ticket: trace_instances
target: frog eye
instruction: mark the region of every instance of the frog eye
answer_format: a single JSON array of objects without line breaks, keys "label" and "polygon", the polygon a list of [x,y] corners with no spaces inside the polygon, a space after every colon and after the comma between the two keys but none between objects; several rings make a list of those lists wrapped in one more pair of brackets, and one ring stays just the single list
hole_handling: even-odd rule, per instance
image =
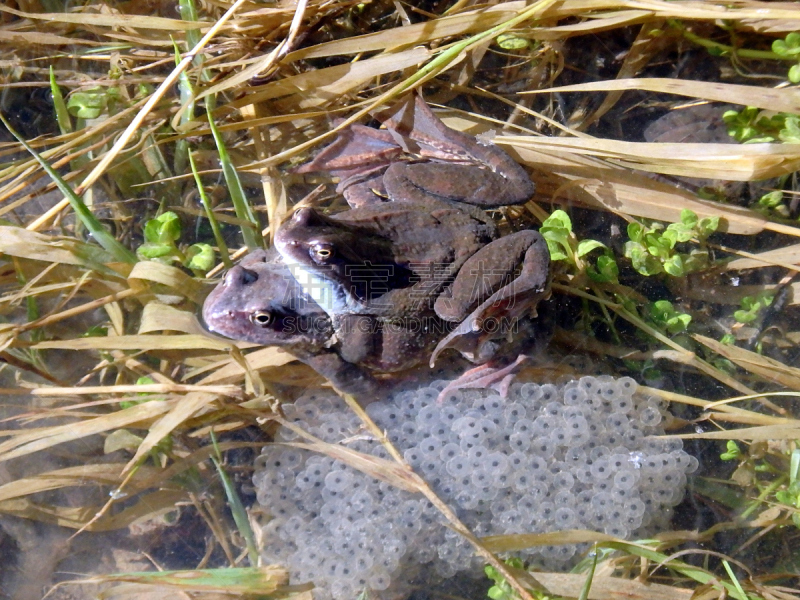
[{"label": "frog eye", "polygon": [[326,263],[335,256],[335,251],[333,245],[326,243],[316,243],[310,248],[312,259],[318,263]]},{"label": "frog eye", "polygon": [[255,325],[262,327],[267,327],[271,324],[273,320],[273,316],[271,312],[267,311],[256,311],[250,315],[250,321]]}]

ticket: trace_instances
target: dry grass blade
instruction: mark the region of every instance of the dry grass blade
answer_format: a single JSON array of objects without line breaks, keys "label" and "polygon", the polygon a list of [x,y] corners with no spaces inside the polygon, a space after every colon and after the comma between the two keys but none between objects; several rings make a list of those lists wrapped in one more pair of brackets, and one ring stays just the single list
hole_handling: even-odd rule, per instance
[{"label": "dry grass blade", "polygon": [[56,445],[124,427],[137,425],[142,426],[149,421],[169,411],[176,401],[162,401],[154,400],[101,416],[72,423],[45,428],[17,435],[10,439],[0,443],[0,462],[34,453]]},{"label": "dry grass blade", "polygon": [[[0,502],[22,497],[36,493],[60,488],[68,486],[100,485],[109,485],[114,486],[120,482],[120,471],[124,465],[115,463],[102,464],[82,465],[38,474],[34,477],[22,478],[0,486]],[[151,477],[156,473],[150,472]]]},{"label": "dry grass blade", "polygon": [[531,534],[488,536],[481,538],[486,547],[494,552],[510,552],[535,546],[569,544],[607,541],[622,541],[612,536],[594,531],[582,530],[564,530],[555,532]]},{"label": "dry grass blade", "polygon": [[104,42],[67,37],[45,32],[8,31],[0,29],[0,42],[23,45],[40,46],[54,46],[75,45],[95,47],[108,45]]},{"label": "dry grass blade", "polygon": [[460,36],[487,30],[517,15],[527,4],[523,2],[508,2],[497,5],[433,19],[428,21],[323,43],[289,53],[283,61],[287,63],[306,59],[358,54],[377,51],[389,51],[408,46],[415,46],[436,41],[445,38]]},{"label": "dry grass blade", "polygon": [[[516,152],[525,163],[535,167],[539,172],[534,175],[541,195],[551,194],[556,202],[561,198],[608,210],[620,214],[624,214],[666,222],[679,222],[681,210],[686,209],[694,211],[699,217],[719,216],[722,220],[721,228],[729,233],[749,235],[779,226],[753,211],[700,199],[690,193],[609,164],[594,158],[571,155],[554,151],[537,151],[519,146]],[[800,235],[800,230],[790,227],[779,227],[796,235]]]},{"label": "dry grass blade", "polygon": [[201,335],[132,335],[124,336],[95,337],[48,341],[36,343],[29,346],[33,349],[41,350],[48,349],[91,350],[141,350],[145,351],[164,350],[210,349],[220,351],[225,351],[231,347],[232,342]]},{"label": "dry grass blade", "polygon": [[182,269],[153,261],[140,261],[133,266],[128,278],[131,287],[143,293],[150,292],[149,283],[154,283],[167,288],[172,292],[191,300],[197,305],[201,304],[206,294],[202,283],[193,278]]},{"label": "dry grass blade", "polygon": [[175,384],[170,383],[164,384],[122,385],[106,386],[46,388],[38,388],[31,390],[31,394],[37,396],[62,396],[110,393],[119,394],[157,394],[174,393],[203,392],[236,398],[242,397],[242,389],[237,386],[206,386]]},{"label": "dry grass blade", "polygon": [[112,14],[99,14],[86,12],[76,13],[32,13],[20,11],[5,5],[0,5],[0,12],[6,12],[22,18],[60,23],[68,23],[87,26],[114,27],[125,27],[171,31],[185,31],[207,27],[210,23],[191,22],[165,18],[140,15],[129,15],[122,13]]},{"label": "dry grass blade", "polygon": [[779,384],[794,390],[800,390],[800,369],[795,368],[748,350],[731,345],[722,344],[716,340],[700,335],[694,335],[695,339],[713,351],[730,360],[739,366],[759,376],[768,381]]},{"label": "dry grass blade", "polygon": [[796,113],[800,112],[800,92],[795,88],[772,89],[761,87],[676,79],[646,78],[622,79],[588,83],[524,92],[528,94],[605,91],[644,90],[661,93],[667,93],[720,102],[752,106],[768,110]]},{"label": "dry grass blade", "polygon": [[783,440],[789,441],[798,439],[800,436],[800,421],[795,421],[791,424],[761,426],[738,429],[692,434],[683,434],[675,436],[686,439],[706,439],[729,440],[758,441]]},{"label": "dry grass blade", "polygon": [[[242,110],[272,99],[288,97],[284,101],[287,109],[291,106],[292,111],[309,109],[327,105],[331,96],[335,97],[360,87],[377,77],[422,64],[431,58],[432,54],[427,48],[414,48],[388,55],[381,55],[354,63],[323,68],[279,80],[257,88],[251,93],[222,107],[226,110],[235,109]],[[269,159],[262,164],[269,166],[275,163],[275,159]],[[315,90],[315,95],[308,96],[309,90]],[[293,116],[285,119],[292,120]]]},{"label": "dry grass blade", "polygon": [[[183,311],[157,301],[151,301],[144,306],[138,331],[139,334],[145,334],[165,331],[178,332],[207,337],[211,337],[201,325],[195,312]],[[218,341],[223,341],[221,337]]]},{"label": "dry grass blade", "polygon": [[216,394],[201,392],[192,392],[177,401],[171,402],[170,410],[150,427],[147,435],[138,448],[135,454],[128,463],[123,472],[129,472],[152,449],[163,439],[176,429],[182,426],[186,420],[205,410],[209,405],[219,398]]},{"label": "dry grass blade", "polygon": [[[271,367],[281,367],[296,360],[294,356],[276,347],[267,347],[248,353],[245,358],[249,368],[255,371]],[[235,357],[230,357],[216,364],[212,373],[198,382],[202,385],[211,385],[211,384],[240,382],[247,371]],[[229,343],[226,349],[230,349],[233,344]]]},{"label": "dry grass blade", "polygon": [[[740,252],[744,257],[732,260],[725,265],[726,270],[742,270],[770,266],[785,266],[788,268],[792,266],[800,265],[800,244],[796,244],[755,254]],[[792,298],[800,300],[795,293]]]},{"label": "dry grass blade", "polygon": [[[695,590],[668,585],[614,577],[594,575],[588,597],[593,600],[689,600],[695,596]],[[578,598],[587,577],[583,574],[537,572],[536,576],[554,595],[572,598]]]},{"label": "dry grass blade", "polygon": [[[113,261],[111,256],[101,248],[72,238],[59,238],[11,226],[0,226],[0,253],[27,259],[52,263],[75,265],[95,270],[108,276],[117,273],[105,266]],[[127,271],[129,267],[120,265],[120,270]]]},{"label": "dry grass blade", "polygon": [[[340,445],[330,444],[320,441],[310,443],[285,443],[287,445],[321,453],[344,463],[379,480],[384,481],[395,487],[413,493],[421,493],[419,482],[409,475],[409,470],[394,462],[351,450]],[[283,426],[290,426],[286,422],[282,422]]]},{"label": "dry grass blade", "polygon": [[255,594],[262,595],[278,593],[282,597],[293,590],[280,590],[288,583],[289,575],[285,568],[274,565],[268,565],[262,567],[175,571],[103,575],[69,583],[88,583],[129,582],[163,586],[187,592],[218,592],[226,594]]},{"label": "dry grass blade", "polygon": [[737,181],[749,181],[782,176],[800,169],[800,148],[794,144],[750,144],[746,145],[695,143],[655,143],[631,142],[583,137],[579,138],[537,138],[515,137],[510,139],[515,146],[526,146],[544,151],[552,149],[601,158],[626,167],[651,172],[688,177]]}]

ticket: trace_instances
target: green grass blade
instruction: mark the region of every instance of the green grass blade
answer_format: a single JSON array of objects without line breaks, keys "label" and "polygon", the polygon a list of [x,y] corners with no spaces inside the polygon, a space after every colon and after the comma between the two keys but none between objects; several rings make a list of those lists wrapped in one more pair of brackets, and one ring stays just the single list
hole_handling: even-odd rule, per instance
[{"label": "green grass blade", "polygon": [[599,551],[597,547],[595,547],[594,554],[590,569],[587,575],[586,580],[581,590],[578,600],[588,600],[591,587],[597,563],[598,559]]},{"label": "green grass blade", "polygon": [[246,511],[236,491],[235,487],[222,467],[221,460],[221,455],[218,448],[216,436],[212,429],[211,434],[211,439],[217,456],[212,456],[211,459],[217,470],[224,489],[226,494],[233,518],[239,532],[245,540],[248,551],[248,556],[252,566],[258,566],[258,552],[255,540],[255,536],[250,524]]},{"label": "green grass blade", "polygon": [[189,152],[188,157],[193,175],[196,183],[201,200],[212,230],[222,261],[226,268],[230,269],[233,265],[229,255],[228,249],[221,232],[219,224],[215,216],[199,175],[193,155]]},{"label": "green grass blade", "polygon": [[14,130],[1,112],[0,120],[8,130],[42,166],[67,199],[81,222],[100,245],[118,261],[132,264],[137,262],[137,256],[117,241],[101,224],[81,199],[50,165]]},{"label": "green grass blade", "polygon": [[228,153],[221,135],[212,116],[214,106],[208,106],[213,97],[209,96],[206,100],[209,117],[208,121],[217,147],[223,172],[235,211],[238,218],[253,225],[242,227],[242,233],[244,242],[251,251],[263,247],[260,232],[260,226],[245,195],[240,179]]},{"label": "green grass blade", "polygon": [[52,65],[50,67],[50,87],[57,121],[60,130],[62,134],[67,134],[73,131],[71,119],[67,107],[60,89],[57,83]]},{"label": "green grass blade", "polygon": [[675,571],[699,583],[716,587],[722,586],[729,597],[739,600],[752,600],[750,596],[738,589],[736,585],[722,580],[715,575],[701,568],[690,565],[677,560],[671,560],[668,556],[650,549],[632,543],[614,542],[602,542],[602,546],[616,549],[627,553],[646,558],[657,564],[661,564],[665,567]]}]

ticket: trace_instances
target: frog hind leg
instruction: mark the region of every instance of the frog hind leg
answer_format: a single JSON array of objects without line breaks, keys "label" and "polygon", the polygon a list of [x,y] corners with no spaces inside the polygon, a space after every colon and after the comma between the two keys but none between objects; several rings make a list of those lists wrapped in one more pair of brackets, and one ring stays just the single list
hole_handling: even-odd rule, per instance
[{"label": "frog hind leg", "polygon": [[436,402],[443,403],[451,391],[462,389],[475,388],[489,388],[496,389],[503,398],[507,397],[508,389],[516,374],[516,370],[530,358],[526,355],[520,354],[512,363],[503,367],[495,367],[488,364],[483,364],[468,370],[441,390]]}]

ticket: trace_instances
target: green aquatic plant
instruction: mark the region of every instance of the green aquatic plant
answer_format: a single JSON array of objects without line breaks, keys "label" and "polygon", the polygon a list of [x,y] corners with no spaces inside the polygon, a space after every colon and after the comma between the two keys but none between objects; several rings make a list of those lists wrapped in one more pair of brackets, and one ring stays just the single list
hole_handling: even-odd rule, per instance
[{"label": "green aquatic plant", "polygon": [[766,290],[758,293],[756,296],[746,296],[740,300],[741,309],[734,312],[734,317],[739,323],[748,324],[757,320],[761,311],[765,308],[771,305],[774,299],[775,295],[773,291]]},{"label": "green aquatic plant", "polygon": [[[573,233],[571,220],[568,214],[562,210],[555,210],[542,224],[540,232],[546,240],[552,261],[564,261],[579,272],[584,271],[589,278],[599,283],[611,282],[616,283],[618,279],[618,268],[612,252],[606,245],[599,241],[591,239],[578,240]],[[602,253],[596,260],[594,264],[587,260],[588,255],[597,249],[601,249]]]},{"label": "green aquatic plant", "polygon": [[166,264],[179,263],[198,274],[207,272],[214,265],[214,251],[210,245],[200,243],[189,246],[185,251],[181,250],[178,244],[182,234],[180,219],[174,212],[168,211],[148,221],[145,226],[144,231],[145,242],[137,249],[137,255],[140,260],[154,260]]},{"label": "green aquatic plant", "polygon": [[772,42],[772,51],[782,58],[793,59],[797,61],[789,70],[787,76],[790,82],[795,84],[800,83],[800,32],[790,32],[783,40],[779,39]]},{"label": "green aquatic plant", "polygon": [[[705,245],[706,239],[718,229],[719,217],[707,217],[700,219],[693,211],[685,209],[681,211],[681,220],[666,227],[659,223],[647,226],[635,221],[628,225],[627,232],[630,239],[624,246],[624,255],[631,260],[633,268],[642,275],[649,276],[665,273],[674,277],[680,277],[692,272],[702,270],[710,265],[709,253]],[[678,251],[678,244],[685,244],[695,239],[699,245],[684,252]]]},{"label": "green aquatic plant", "polygon": [[742,143],[766,143],[780,141],[786,143],[800,143],[800,116],[788,113],[770,113],[755,107],[749,106],[740,111],[734,110],[728,110],[723,113],[723,119],[727,126],[728,134],[736,140]]},{"label": "green aquatic plant", "polygon": [[[487,565],[484,570],[488,578],[494,582],[494,585],[488,590],[487,595],[491,600],[519,600],[519,595],[511,586],[501,573],[491,565]],[[512,557],[503,562],[511,568],[520,569],[524,569],[524,563],[520,558]]]},{"label": "green aquatic plant", "polygon": [[665,333],[673,335],[687,331],[689,325],[692,319],[690,314],[678,312],[670,301],[666,300],[658,300],[649,305],[647,311],[648,320]]}]

